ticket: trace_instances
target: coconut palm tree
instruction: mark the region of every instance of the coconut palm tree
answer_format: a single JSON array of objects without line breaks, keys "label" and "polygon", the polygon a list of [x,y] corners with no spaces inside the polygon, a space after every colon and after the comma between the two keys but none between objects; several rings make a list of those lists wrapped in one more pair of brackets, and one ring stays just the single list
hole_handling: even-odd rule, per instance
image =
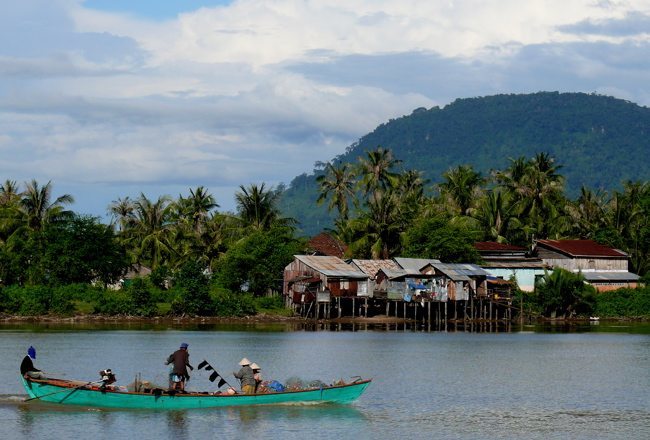
[{"label": "coconut palm tree", "polygon": [[514,212],[514,206],[511,201],[511,195],[504,190],[498,188],[489,191],[478,202],[477,207],[473,213],[473,218],[476,220],[478,228],[483,231],[485,238],[489,240],[504,243],[508,242],[514,238],[514,231],[521,225]]},{"label": "coconut palm tree", "polygon": [[117,221],[120,231],[124,232],[134,224],[135,216],[135,203],[128,196],[124,198],[119,198],[116,200],[112,201],[108,208],[108,212],[112,218],[111,223]]},{"label": "coconut palm tree", "polygon": [[134,203],[134,220],[133,227],[128,229],[128,242],[134,252],[136,261],[142,264],[149,264],[153,270],[163,262],[170,259],[176,252],[172,242],[173,234],[173,225],[171,221],[171,215],[173,207],[170,196],[160,196],[155,202],[150,200],[142,193]]},{"label": "coconut palm tree", "polygon": [[566,207],[568,215],[572,222],[575,235],[586,239],[593,238],[596,232],[607,225],[606,210],[607,203],[606,201],[607,193],[599,191],[595,192],[588,188],[582,186],[580,195],[575,202],[569,202]]},{"label": "coconut palm tree", "polygon": [[375,202],[381,197],[383,193],[396,185],[399,174],[391,170],[402,161],[394,158],[391,150],[378,146],[376,150],[366,152],[367,154],[365,158],[360,158],[357,172],[361,179],[360,183],[366,197],[371,194]]},{"label": "coconut palm tree", "polygon": [[219,207],[213,195],[209,193],[205,187],[200,186],[195,189],[197,190],[190,189],[190,196],[187,198],[179,197],[178,203],[182,212],[182,215],[187,216],[190,220],[192,228],[196,234],[200,234],[208,218],[209,213],[214,209]]},{"label": "coconut palm tree", "polygon": [[352,234],[352,239],[350,243],[350,252],[355,256],[376,259],[386,259],[399,253],[401,241],[400,236],[404,229],[404,220],[400,208],[400,200],[398,195],[394,190],[390,190],[376,200],[371,199],[368,203],[368,209],[358,217],[349,221]]},{"label": "coconut palm tree", "polygon": [[348,219],[349,207],[349,199],[354,198],[354,188],[355,182],[352,167],[347,163],[343,163],[338,166],[334,166],[329,161],[325,166],[324,174],[319,175],[316,180],[319,185],[320,193],[316,203],[321,203],[329,197],[330,199],[328,206],[329,212],[336,207],[339,213],[339,218],[344,221]]},{"label": "coconut palm tree", "polygon": [[17,206],[21,198],[22,194],[16,181],[7,179],[3,184],[0,184],[0,207]]},{"label": "coconut palm tree", "polygon": [[460,165],[443,173],[444,182],[439,184],[438,187],[443,200],[451,207],[452,214],[464,216],[469,216],[481,194],[482,188],[486,181],[479,172],[475,171],[471,165]]},{"label": "coconut palm tree", "polygon": [[73,203],[74,199],[71,195],[67,194],[58,197],[53,201],[51,201],[52,193],[52,188],[51,181],[41,187],[36,180],[32,179],[30,182],[26,183],[25,190],[20,201],[21,209],[27,217],[27,224],[33,230],[41,230],[44,224],[62,216],[71,214],[71,211],[65,211],[64,205]]},{"label": "coconut palm tree", "polygon": [[242,221],[247,225],[259,230],[264,230],[269,229],[272,224],[277,221],[285,221],[289,219],[281,219],[276,205],[280,195],[280,193],[271,189],[266,190],[264,182],[260,185],[252,184],[247,188],[240,184],[240,191],[236,192],[235,197],[237,207],[237,211]]}]

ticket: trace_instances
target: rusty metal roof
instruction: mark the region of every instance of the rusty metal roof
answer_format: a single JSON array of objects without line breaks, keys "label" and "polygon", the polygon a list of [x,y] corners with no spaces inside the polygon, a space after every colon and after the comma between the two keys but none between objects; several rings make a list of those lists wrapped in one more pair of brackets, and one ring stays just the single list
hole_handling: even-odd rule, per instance
[{"label": "rusty metal roof", "polygon": [[479,251],[511,252],[526,252],[527,249],[523,247],[495,242],[475,242],[474,247]]},{"label": "rusty metal roof", "polygon": [[416,274],[420,273],[420,270],[430,264],[432,265],[440,263],[440,260],[434,259],[410,258],[406,258],[398,257],[393,259],[395,260],[399,266],[411,274]]},{"label": "rusty metal roof", "polygon": [[592,240],[536,240],[537,244],[565,254],[574,257],[603,257],[620,259],[622,258],[626,258],[629,256],[625,252],[602,245]]},{"label": "rusty metal roof", "polygon": [[399,269],[399,265],[395,261],[386,259],[384,260],[353,259],[352,259],[350,261],[371,278],[374,279],[376,275],[380,269]]},{"label": "rusty metal roof", "polygon": [[356,269],[339,258],[332,256],[320,256],[294,255],[294,257],[306,265],[319,272],[329,277],[334,277],[358,279],[367,279],[368,275]]}]

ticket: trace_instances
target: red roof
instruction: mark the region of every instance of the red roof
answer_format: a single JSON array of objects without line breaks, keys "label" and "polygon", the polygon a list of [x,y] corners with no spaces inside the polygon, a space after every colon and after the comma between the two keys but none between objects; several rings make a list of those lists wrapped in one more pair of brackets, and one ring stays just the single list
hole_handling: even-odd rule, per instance
[{"label": "red roof", "polygon": [[328,256],[334,256],[340,258],[344,256],[347,246],[339,240],[334,237],[330,234],[323,232],[313,237],[309,240],[308,247],[319,255]]},{"label": "red roof", "polygon": [[619,250],[602,245],[592,240],[537,240],[537,244],[574,257],[602,257],[627,258],[627,254]]},{"label": "red roof", "polygon": [[473,244],[475,248],[480,251],[526,251],[526,248],[518,246],[506,244],[495,242],[477,242]]}]

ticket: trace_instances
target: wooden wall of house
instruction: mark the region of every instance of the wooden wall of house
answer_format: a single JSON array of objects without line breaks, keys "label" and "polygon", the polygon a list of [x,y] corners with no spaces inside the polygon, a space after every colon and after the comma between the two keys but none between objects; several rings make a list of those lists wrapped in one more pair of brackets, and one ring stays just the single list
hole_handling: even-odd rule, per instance
[{"label": "wooden wall of house", "polygon": [[338,279],[327,279],[327,285],[330,290],[333,297],[351,297],[357,295],[358,285],[358,280]]},{"label": "wooden wall of house", "polygon": [[283,294],[287,295],[291,293],[289,287],[289,281],[301,276],[318,277],[324,282],[326,281],[326,277],[321,273],[306,265],[302,262],[300,260],[294,259],[294,261],[285,267],[284,271],[283,280]]},{"label": "wooden wall of house", "polygon": [[550,266],[554,268],[562,268],[571,271],[576,271],[580,270],[584,271],[589,270],[612,271],[628,271],[628,261],[624,259],[586,258],[569,258],[565,257],[552,259],[543,257],[543,261]]}]

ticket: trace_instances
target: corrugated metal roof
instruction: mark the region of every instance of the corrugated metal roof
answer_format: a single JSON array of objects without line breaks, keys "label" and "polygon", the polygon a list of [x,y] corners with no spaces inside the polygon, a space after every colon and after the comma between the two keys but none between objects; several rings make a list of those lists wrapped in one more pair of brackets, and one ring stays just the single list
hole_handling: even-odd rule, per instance
[{"label": "corrugated metal roof", "polygon": [[294,255],[294,257],[306,265],[319,272],[320,272],[329,277],[335,277],[359,279],[365,279],[369,278],[366,274],[356,269],[337,257],[329,256],[318,256]]},{"label": "corrugated metal roof", "polygon": [[507,269],[511,268],[514,269],[525,268],[542,269],[548,267],[543,261],[539,259],[521,260],[514,260],[510,261],[502,260],[492,261],[488,259],[480,267],[487,268],[502,268]]},{"label": "corrugated metal roof", "polygon": [[436,264],[440,263],[440,260],[434,259],[410,258],[396,257],[398,258],[394,258],[398,265],[408,272],[412,274],[416,274],[420,272],[420,270],[429,264]]},{"label": "corrugated metal roof", "polygon": [[461,264],[443,263],[439,263],[432,266],[453,280],[458,281],[466,281],[470,279],[470,277],[483,276],[487,277],[489,274],[482,268],[474,264]]},{"label": "corrugated metal roof", "polygon": [[628,255],[625,252],[602,245],[592,240],[537,240],[537,244],[547,247],[574,257],[600,257],[623,258],[627,258]]},{"label": "corrugated metal roof", "polygon": [[369,277],[374,278],[380,269],[399,269],[399,265],[395,261],[386,259],[387,260],[378,260],[356,259],[350,260],[363,272],[367,274]]},{"label": "corrugated metal roof", "polygon": [[381,270],[389,279],[393,279],[408,276],[409,274],[408,272],[403,269],[399,268],[394,269],[390,268],[382,268]]},{"label": "corrugated metal roof", "polygon": [[640,276],[630,272],[583,272],[585,279],[590,282],[600,282],[633,281],[638,281],[640,278]]}]

